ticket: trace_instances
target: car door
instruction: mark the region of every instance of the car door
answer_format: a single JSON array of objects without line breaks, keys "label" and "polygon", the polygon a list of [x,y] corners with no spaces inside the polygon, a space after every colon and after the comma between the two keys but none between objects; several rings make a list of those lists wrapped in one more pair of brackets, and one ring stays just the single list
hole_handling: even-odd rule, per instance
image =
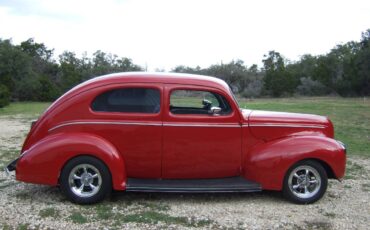
[{"label": "car door", "polygon": [[90,133],[94,133],[104,138],[112,143],[117,149],[123,157],[125,164],[127,177],[140,178],[161,178],[162,133],[162,103],[163,97],[162,84],[148,83],[125,83],[127,84],[111,85],[102,87],[94,91],[94,99],[91,103],[91,112],[95,119],[91,126]]},{"label": "car door", "polygon": [[[241,131],[240,118],[235,104],[231,101],[230,97],[220,90],[213,88],[208,88],[189,85],[185,86],[166,84],[164,93],[163,136],[162,173],[162,178],[180,178],[184,179],[197,178],[219,178],[236,176],[240,174],[241,158]],[[222,111],[218,114],[209,114],[211,107],[220,107]]]}]

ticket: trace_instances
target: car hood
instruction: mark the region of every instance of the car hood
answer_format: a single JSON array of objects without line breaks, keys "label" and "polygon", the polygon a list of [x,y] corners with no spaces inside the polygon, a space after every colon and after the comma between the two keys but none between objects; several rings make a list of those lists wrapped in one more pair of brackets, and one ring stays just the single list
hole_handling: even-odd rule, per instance
[{"label": "car hood", "polygon": [[264,111],[252,110],[242,110],[243,116],[246,122],[245,126],[248,126],[252,134],[257,138],[267,140],[279,138],[286,136],[297,135],[318,135],[325,136],[333,138],[334,132],[332,123],[327,117],[316,115],[295,113],[279,112]]}]

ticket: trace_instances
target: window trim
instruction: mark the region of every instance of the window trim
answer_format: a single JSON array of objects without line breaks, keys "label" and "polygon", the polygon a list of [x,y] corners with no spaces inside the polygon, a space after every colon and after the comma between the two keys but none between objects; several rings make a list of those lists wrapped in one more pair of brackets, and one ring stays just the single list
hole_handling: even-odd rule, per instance
[{"label": "window trim", "polygon": [[[167,108],[168,106],[168,112],[170,116],[180,117],[185,116],[183,117],[197,116],[204,117],[202,118],[219,117],[223,118],[232,117],[234,114],[234,110],[230,102],[227,97],[226,97],[222,91],[215,89],[208,88],[204,88],[197,86],[178,86],[180,87],[175,87],[170,89],[168,92],[168,101],[166,105]],[[222,114],[215,116],[211,114],[198,114],[194,113],[186,114],[180,114],[172,113],[171,108],[170,110],[171,100],[171,96],[174,91],[180,91],[178,90],[197,91],[201,91],[208,92],[212,94],[217,94],[223,98],[224,100],[228,105],[230,109],[230,111],[226,114]]]},{"label": "window trim", "polygon": [[[89,110],[92,114],[101,115],[121,115],[130,116],[134,117],[138,115],[148,117],[155,117],[161,114],[163,110],[163,103],[164,105],[163,96],[163,90],[161,86],[155,85],[144,85],[137,83],[138,84],[132,83],[126,83],[128,84],[120,85],[116,85],[113,87],[105,87],[109,85],[105,85],[104,89],[100,89],[92,98],[89,103]],[[125,89],[130,89],[128,88],[133,88],[152,89],[157,90],[159,93],[159,100],[160,106],[158,112],[154,113],[132,112],[110,111],[99,111],[93,110],[92,104],[93,104],[97,97],[101,95],[110,91]]]}]

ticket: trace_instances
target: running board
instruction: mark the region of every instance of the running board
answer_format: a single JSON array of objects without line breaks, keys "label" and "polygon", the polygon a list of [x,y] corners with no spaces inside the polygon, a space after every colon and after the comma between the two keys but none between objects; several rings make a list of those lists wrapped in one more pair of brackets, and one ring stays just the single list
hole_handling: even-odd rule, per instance
[{"label": "running board", "polygon": [[158,192],[178,192],[199,193],[208,192],[212,193],[221,192],[252,192],[261,191],[262,189],[260,184],[247,180],[241,177],[228,177],[230,178],[212,179],[146,179],[128,178],[126,186],[126,191]]}]

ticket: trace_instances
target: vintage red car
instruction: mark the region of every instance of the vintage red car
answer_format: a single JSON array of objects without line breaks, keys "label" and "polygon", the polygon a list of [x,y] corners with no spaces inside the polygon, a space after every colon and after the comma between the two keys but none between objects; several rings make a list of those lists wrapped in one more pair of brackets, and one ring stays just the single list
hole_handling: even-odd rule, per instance
[{"label": "vintage red car", "polygon": [[247,192],[266,190],[280,190],[290,200],[297,203],[312,203],[321,198],[327,189],[328,178],[341,179],[345,175],[346,152],[345,145],[334,139],[334,130],[331,121],[326,117],[314,115],[250,110],[240,108],[228,85],[220,79],[205,76],[167,73],[122,73],[98,77],[83,83],[70,90],[52,104],[33,125],[24,143],[20,157],[7,166],[7,171],[16,170],[16,180],[25,182],[58,186],[71,201],[84,204],[101,201],[112,190],[160,192]]}]

